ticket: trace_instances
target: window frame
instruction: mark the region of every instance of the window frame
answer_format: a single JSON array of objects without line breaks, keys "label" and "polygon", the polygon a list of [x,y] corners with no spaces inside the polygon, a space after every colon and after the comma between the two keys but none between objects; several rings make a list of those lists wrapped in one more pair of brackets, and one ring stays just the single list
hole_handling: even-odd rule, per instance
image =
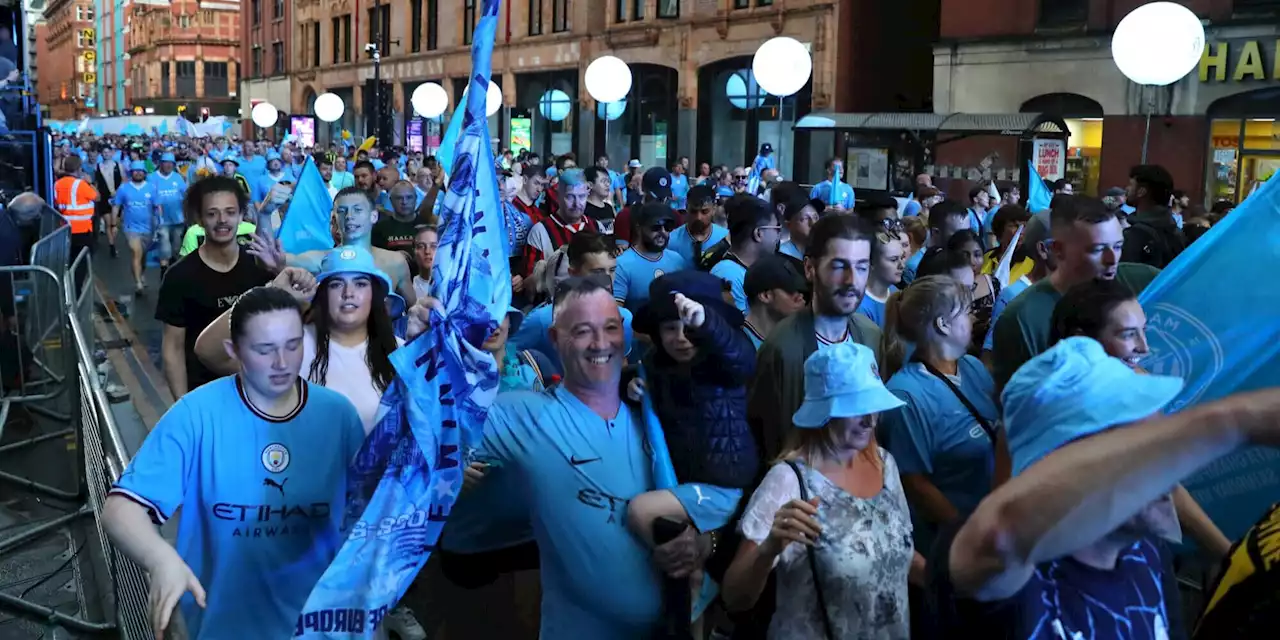
[{"label": "window frame", "polygon": [[282,75],[287,73],[287,66],[285,62],[284,42],[280,40],[272,41],[273,70],[272,75]]},{"label": "window frame", "polygon": [[411,21],[410,36],[410,53],[418,53],[422,51],[423,21],[424,0],[410,0],[410,17]]},{"label": "window frame", "polygon": [[463,0],[463,36],[462,40],[464,45],[469,46],[472,44],[476,22],[476,0]]},{"label": "window frame", "polygon": [[678,19],[680,16],[680,0],[673,0],[674,8],[674,13],[663,12],[664,4],[664,0],[657,0],[655,11],[658,19]]},{"label": "window frame", "polygon": [[436,51],[439,45],[438,38],[438,0],[426,0],[426,17],[427,21],[426,34],[426,51]]},{"label": "window frame", "polygon": [[261,25],[261,0],[251,0],[251,22],[252,26],[257,27]]},{"label": "window frame", "polygon": [[528,0],[528,17],[527,21],[528,25],[528,35],[532,37],[543,35],[544,31],[543,18],[543,0]]},{"label": "window frame", "polygon": [[569,17],[570,11],[569,0],[551,0],[552,4],[552,33],[562,33],[570,31]]},{"label": "window frame", "polygon": [[1089,12],[1089,0],[1039,0],[1037,7],[1036,28],[1057,28],[1081,26],[1087,24]]}]

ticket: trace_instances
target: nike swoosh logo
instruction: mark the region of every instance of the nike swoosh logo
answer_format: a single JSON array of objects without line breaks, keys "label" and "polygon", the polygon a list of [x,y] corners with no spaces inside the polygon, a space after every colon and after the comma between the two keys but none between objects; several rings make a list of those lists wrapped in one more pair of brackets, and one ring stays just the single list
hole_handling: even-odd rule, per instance
[{"label": "nike swoosh logo", "polygon": [[571,456],[570,461],[571,465],[575,466],[579,466],[593,462],[601,460],[601,458],[599,457],[583,459],[580,459],[575,456]]}]

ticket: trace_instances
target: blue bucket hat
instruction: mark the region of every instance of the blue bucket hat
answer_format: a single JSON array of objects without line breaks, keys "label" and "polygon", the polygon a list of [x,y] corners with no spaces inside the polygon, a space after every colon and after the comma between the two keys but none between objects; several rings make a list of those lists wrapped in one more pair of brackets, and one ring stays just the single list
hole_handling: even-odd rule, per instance
[{"label": "blue bucket hat", "polygon": [[406,305],[404,299],[395,292],[393,283],[389,276],[377,267],[372,253],[360,247],[348,246],[341,246],[329,251],[322,260],[321,271],[316,277],[317,284],[333,276],[346,273],[358,273],[377,278],[383,282],[388,292],[389,312],[392,318],[398,317],[404,313]]},{"label": "blue bucket hat", "polygon": [[1184,380],[1174,377],[1140,374],[1120,360],[1109,356],[1097,341],[1084,337],[1073,337],[1061,341],[1019,368],[1007,384],[1002,395],[1004,421],[1014,474],[1019,474],[1052,452],[1076,440],[1122,425],[1145,419],[1162,411],[1184,388]]},{"label": "blue bucket hat", "polygon": [[174,154],[170,152],[167,152],[162,154],[160,158],[160,162],[177,162]]},{"label": "blue bucket hat", "polygon": [[880,376],[873,351],[864,345],[852,343],[840,343],[815,352],[806,361],[804,367],[804,381],[805,397],[800,407],[793,416],[793,424],[798,428],[822,428],[833,418],[847,418],[875,414],[903,406],[904,402],[886,389]]},{"label": "blue bucket hat", "polygon": [[140,171],[146,173],[147,169],[144,161],[132,161],[129,166],[129,172]]},{"label": "blue bucket hat", "polygon": [[267,152],[265,158],[266,162],[270,162],[274,160],[282,160],[281,156],[278,152],[272,149]]}]

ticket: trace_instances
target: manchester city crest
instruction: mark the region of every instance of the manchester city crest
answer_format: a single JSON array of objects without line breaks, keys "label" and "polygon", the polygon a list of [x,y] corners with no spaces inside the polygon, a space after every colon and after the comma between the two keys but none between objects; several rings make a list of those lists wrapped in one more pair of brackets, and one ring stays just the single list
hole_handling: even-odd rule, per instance
[{"label": "manchester city crest", "polygon": [[261,455],[261,461],[265,469],[272,473],[280,473],[284,471],[288,468],[290,461],[290,452],[283,444],[277,443],[272,443],[265,447]]}]

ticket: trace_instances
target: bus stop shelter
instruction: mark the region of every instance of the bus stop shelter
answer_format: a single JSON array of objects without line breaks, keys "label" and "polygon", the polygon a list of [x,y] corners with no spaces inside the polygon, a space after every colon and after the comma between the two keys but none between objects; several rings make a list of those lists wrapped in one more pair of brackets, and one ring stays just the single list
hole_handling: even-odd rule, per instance
[{"label": "bus stop shelter", "polygon": [[1020,190],[1026,195],[1028,180],[1027,163],[1035,158],[1037,147],[1051,140],[1064,155],[1070,131],[1063,119],[1057,115],[1037,113],[994,114],[864,113],[813,112],[803,117],[793,126],[798,130],[835,133],[833,156],[845,159],[846,181],[857,190],[880,190],[905,194],[913,188],[915,175],[936,164],[938,149],[950,143],[981,136],[992,136],[1015,139],[1017,152],[1014,165]]}]

